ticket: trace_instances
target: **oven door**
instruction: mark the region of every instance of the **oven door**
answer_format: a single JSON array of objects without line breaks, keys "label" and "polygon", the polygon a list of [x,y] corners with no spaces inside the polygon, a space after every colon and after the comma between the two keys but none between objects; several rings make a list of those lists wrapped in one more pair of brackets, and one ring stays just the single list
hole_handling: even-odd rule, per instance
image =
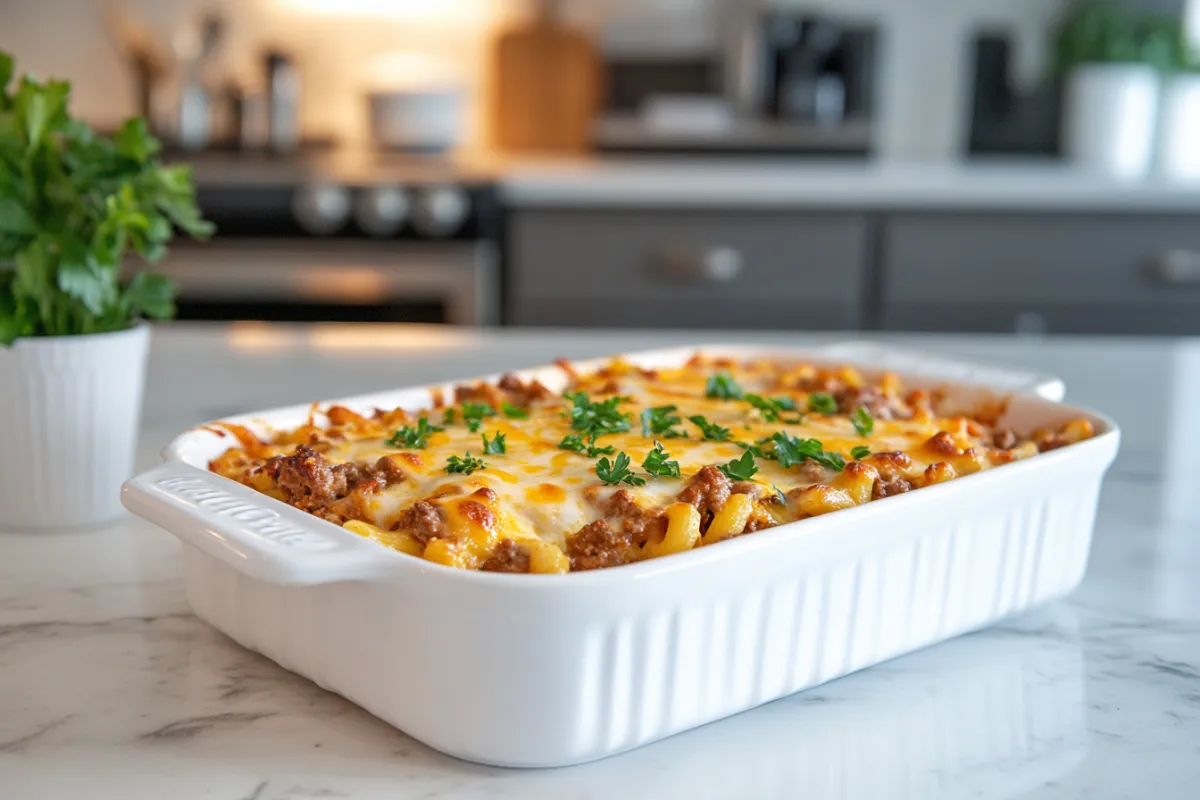
[{"label": "oven door", "polygon": [[464,325],[489,325],[498,323],[499,307],[496,248],[491,242],[450,242],[428,243],[282,239],[275,240],[226,238],[203,244],[177,244],[157,269],[175,281],[179,288],[179,315],[180,319],[359,322],[439,322]]}]

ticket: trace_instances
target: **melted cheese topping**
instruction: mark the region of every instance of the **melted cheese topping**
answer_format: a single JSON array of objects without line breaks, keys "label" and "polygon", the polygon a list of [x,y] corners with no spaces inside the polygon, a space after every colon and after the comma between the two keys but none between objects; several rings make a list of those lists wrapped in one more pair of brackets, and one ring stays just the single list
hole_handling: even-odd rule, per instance
[{"label": "melted cheese topping", "polygon": [[[485,566],[505,539],[521,545],[515,565],[534,571],[565,571],[567,564],[593,564],[585,546],[570,537],[602,519],[623,548],[615,564],[711,543],[752,530],[848,507],[1037,453],[1033,443],[1002,449],[992,447],[994,425],[1003,403],[978,418],[935,415],[925,392],[902,397],[898,379],[884,374],[871,385],[851,368],[832,370],[770,362],[734,364],[697,360],[683,368],[646,372],[619,361],[592,375],[576,376],[571,390],[586,392],[591,402],[616,397],[631,429],[599,436],[595,446],[626,454],[643,485],[608,485],[598,478],[597,457],[561,448],[564,437],[585,434],[571,418],[571,400],[546,394],[526,405],[522,419],[496,387],[471,387],[467,393],[496,399],[474,432],[464,422],[462,405],[455,406],[447,423],[445,409],[422,413],[439,430],[425,435],[423,446],[403,448],[389,438],[401,425],[416,426],[418,417],[398,410],[364,417],[342,408],[328,409],[329,428],[308,425],[262,444],[238,430],[242,446],[213,461],[213,470],[332,519],[387,546],[465,569]],[[283,479],[272,479],[272,456],[286,456],[309,442],[329,465],[359,464],[378,469],[382,458],[403,479],[370,485],[320,507]],[[751,481],[764,487],[760,493],[741,485],[740,499],[717,508],[679,502],[680,494],[704,467],[739,460],[749,445],[759,448]],[[797,439],[816,439],[824,452],[840,455],[849,466],[841,472],[807,462],[786,467],[772,457],[771,437],[781,432]],[[743,398],[711,396],[710,379],[718,372],[729,376],[743,395],[755,394],[796,407],[774,418]],[[628,512],[616,519],[609,498],[624,489],[648,518],[661,517],[646,541],[637,542]],[[436,535],[405,532],[406,516],[420,500],[434,505],[441,520]],[[675,434],[643,435],[642,410],[675,405]],[[681,477],[654,477],[642,465],[658,440],[678,465]],[[871,432],[859,430],[849,413],[827,413],[833,393],[846,411],[860,400],[863,409],[873,409]],[[727,441],[704,439],[701,426],[687,419],[696,415],[729,431]],[[481,459],[484,465],[467,475],[448,471],[452,457]],[[505,453],[485,454],[485,442],[504,437]],[[851,451],[865,447],[876,453],[856,463]],[[703,512],[692,516],[676,508],[685,505]],[[1075,439],[1092,435],[1081,427]]]}]

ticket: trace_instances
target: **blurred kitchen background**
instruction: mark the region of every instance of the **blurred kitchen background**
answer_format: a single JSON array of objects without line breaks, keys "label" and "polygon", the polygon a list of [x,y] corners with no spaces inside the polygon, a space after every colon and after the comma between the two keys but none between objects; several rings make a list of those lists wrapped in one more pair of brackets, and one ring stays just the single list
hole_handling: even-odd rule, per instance
[{"label": "blurred kitchen background", "polygon": [[104,129],[142,112],[167,144],[168,158],[194,163],[202,207],[220,228],[214,242],[176,246],[162,268],[180,283],[183,318],[630,327],[1165,334],[1200,334],[1200,59],[1200,0],[1129,0],[1102,5],[1044,0],[226,0],[6,0],[0,8],[0,44],[29,72],[73,80],[75,112]]}]

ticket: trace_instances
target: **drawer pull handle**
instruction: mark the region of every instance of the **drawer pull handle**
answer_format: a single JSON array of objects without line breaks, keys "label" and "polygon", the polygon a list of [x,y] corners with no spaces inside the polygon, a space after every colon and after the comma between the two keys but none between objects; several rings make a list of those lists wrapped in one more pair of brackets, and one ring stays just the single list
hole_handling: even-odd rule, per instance
[{"label": "drawer pull handle", "polygon": [[650,259],[650,270],[659,277],[693,283],[728,283],[738,278],[744,272],[744,259],[737,250],[727,247],[715,247],[699,252],[669,248],[656,252]]},{"label": "drawer pull handle", "polygon": [[1154,276],[1164,283],[1172,285],[1200,285],[1200,252],[1183,250],[1171,250],[1160,255],[1153,264],[1152,269]]}]

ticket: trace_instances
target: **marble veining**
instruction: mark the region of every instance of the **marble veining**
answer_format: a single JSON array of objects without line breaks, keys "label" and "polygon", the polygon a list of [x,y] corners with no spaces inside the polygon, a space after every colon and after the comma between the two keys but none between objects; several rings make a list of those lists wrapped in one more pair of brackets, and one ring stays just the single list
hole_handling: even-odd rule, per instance
[{"label": "marble veining", "polygon": [[[234,644],[192,616],[183,593],[178,546],[172,536],[131,518],[105,530],[47,536],[0,533],[0,797],[259,800],[294,798],[404,798],[819,797],[858,798],[1191,798],[1200,779],[1200,517],[1161,519],[1156,481],[1143,475],[1130,482],[1118,474],[1105,486],[1088,577],[1074,596],[990,628],[625,754],[581,767],[540,771],[503,770],[461,762],[431,750],[344,700]],[[211,383],[235,356],[215,337],[205,367]],[[166,434],[151,433],[141,458],[147,467]],[[445,376],[473,370],[451,361]],[[470,357],[486,360],[495,354],[475,346]],[[185,408],[171,431],[192,423]]]}]

